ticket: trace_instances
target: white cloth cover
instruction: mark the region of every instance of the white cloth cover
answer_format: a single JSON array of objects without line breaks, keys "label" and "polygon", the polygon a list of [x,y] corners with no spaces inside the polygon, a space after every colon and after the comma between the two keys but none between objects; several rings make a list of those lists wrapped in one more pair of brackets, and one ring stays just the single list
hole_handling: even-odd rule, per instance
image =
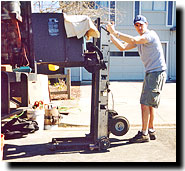
[{"label": "white cloth cover", "polygon": [[79,39],[85,35],[89,41],[90,37],[100,38],[100,34],[96,27],[90,18],[91,17],[89,17],[85,15],[66,15],[64,12],[64,22],[65,28],[67,35],[68,38],[77,36],[78,40]]}]

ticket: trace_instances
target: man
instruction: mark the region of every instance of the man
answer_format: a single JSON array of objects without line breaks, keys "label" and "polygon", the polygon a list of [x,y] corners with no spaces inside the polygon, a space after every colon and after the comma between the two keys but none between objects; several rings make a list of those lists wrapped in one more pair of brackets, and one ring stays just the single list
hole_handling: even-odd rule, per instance
[{"label": "man", "polygon": [[[111,40],[120,51],[130,50],[131,49],[137,47],[142,61],[144,65],[145,69],[145,76],[143,84],[143,87],[140,99],[142,118],[142,130],[137,132],[139,133],[129,141],[133,143],[147,142],[150,140],[156,140],[156,135],[154,127],[154,108],[158,108],[160,100],[160,95],[163,85],[166,80],[166,65],[162,47],[160,40],[158,36],[155,31],[148,29],[148,23],[145,17],[141,15],[137,15],[134,21],[134,25],[136,30],[140,35],[135,37],[125,34],[116,31],[113,24],[108,24],[107,29],[110,33]],[[126,43],[122,43],[119,39],[120,39]]]}]

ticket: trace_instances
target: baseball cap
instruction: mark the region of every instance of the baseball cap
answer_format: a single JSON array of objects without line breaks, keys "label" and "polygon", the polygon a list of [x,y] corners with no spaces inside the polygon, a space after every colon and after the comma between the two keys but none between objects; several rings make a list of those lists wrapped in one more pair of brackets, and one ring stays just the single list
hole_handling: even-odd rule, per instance
[{"label": "baseball cap", "polygon": [[137,23],[143,24],[147,22],[147,20],[144,16],[140,15],[137,15],[134,20],[134,24]]}]

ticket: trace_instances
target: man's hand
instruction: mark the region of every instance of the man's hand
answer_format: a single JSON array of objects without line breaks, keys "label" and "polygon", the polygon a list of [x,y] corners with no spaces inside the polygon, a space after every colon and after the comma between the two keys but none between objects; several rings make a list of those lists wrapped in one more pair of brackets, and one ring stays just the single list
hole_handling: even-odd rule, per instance
[{"label": "man's hand", "polygon": [[115,29],[113,21],[112,23],[109,23],[106,27],[106,28],[109,32],[110,34],[114,34],[116,32]]}]

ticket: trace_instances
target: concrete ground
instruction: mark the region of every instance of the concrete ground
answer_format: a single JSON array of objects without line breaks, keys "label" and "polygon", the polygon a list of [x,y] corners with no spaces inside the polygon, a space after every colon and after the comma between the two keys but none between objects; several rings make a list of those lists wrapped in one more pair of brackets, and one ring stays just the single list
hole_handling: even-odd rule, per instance
[{"label": "concrete ground", "polygon": [[[141,123],[141,114],[140,105],[139,101],[142,88],[142,82],[121,82],[111,81],[110,86],[111,93],[109,93],[109,109],[114,109],[118,114],[127,118],[132,126],[139,126]],[[71,107],[70,114],[66,116],[64,114],[62,122],[73,125],[90,125],[90,120],[91,98],[91,85],[87,84],[83,84],[85,85],[80,86],[80,90],[81,96],[79,100],[71,100],[70,105],[65,104],[69,102],[63,101],[53,101],[56,105],[65,107],[66,106]],[[160,105],[156,112],[155,122],[156,126],[176,126],[176,83],[166,83],[163,91],[161,95],[161,100]],[[113,93],[113,98],[111,97]]]},{"label": "concrete ground", "polygon": [[[68,115],[63,115],[62,123],[69,125],[76,125],[74,126],[65,128],[61,127],[56,130],[46,130],[38,131],[32,134],[30,134],[25,138],[5,141],[4,158],[4,162],[176,162],[176,88],[176,83],[166,83],[161,98],[161,103],[159,108],[156,112],[155,122],[157,135],[157,140],[139,144],[129,144],[128,139],[134,136],[140,128],[141,119],[139,99],[142,86],[142,82],[110,82],[110,88],[112,91],[114,99],[114,108],[119,114],[124,116],[129,120],[130,128],[127,134],[121,137],[117,137],[111,134],[110,136],[111,144],[110,148],[105,152],[91,152],[77,148],[77,149],[60,150],[54,151],[49,150],[48,145],[52,138],[75,137],[84,136],[89,133],[91,96],[91,85],[84,85],[80,86],[81,96],[79,100],[70,102],[71,107],[73,107]],[[56,101],[55,104],[65,106],[65,103],[61,101]],[[112,105],[111,94],[110,96],[110,108]]]}]

